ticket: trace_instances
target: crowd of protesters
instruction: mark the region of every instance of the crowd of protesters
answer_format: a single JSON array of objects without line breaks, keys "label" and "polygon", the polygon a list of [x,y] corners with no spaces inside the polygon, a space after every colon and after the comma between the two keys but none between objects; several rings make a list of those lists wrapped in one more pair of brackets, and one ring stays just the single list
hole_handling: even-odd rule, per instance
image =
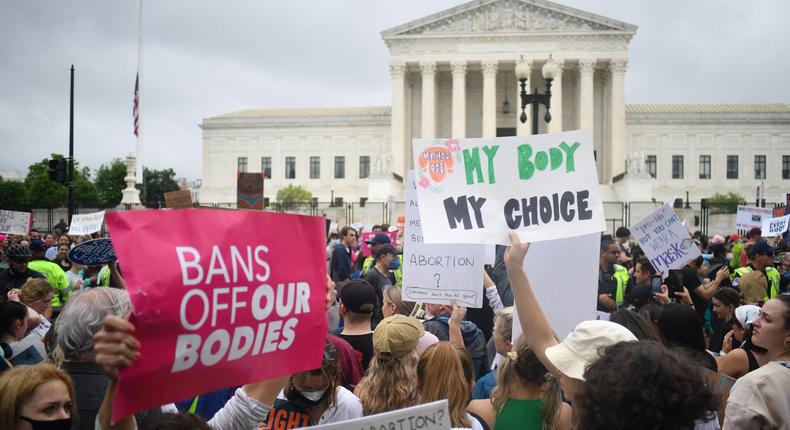
[{"label": "crowd of protesters", "polygon": [[[326,241],[327,272],[326,309],[330,328],[319,368],[206,393],[110,422],[119,368],[132,365],[142,352],[128,317],[133,310],[120,268],[123,262],[88,268],[69,260],[68,253],[72,246],[91,238],[31,230],[27,236],[6,236],[0,243],[0,429],[285,429],[332,423],[446,399],[452,427],[478,429],[777,429],[790,427],[790,254],[782,238],[765,240],[755,228],[744,237],[692,235],[702,255],[681,269],[658,274],[625,227],[601,238],[597,303],[600,319],[581,322],[560,342],[535,296],[523,263],[530,247],[511,232],[511,246],[497,246],[495,264],[485,268],[483,309],[468,309],[454,304],[416,304],[402,299],[402,252],[388,234],[398,229],[373,225],[369,257],[362,254],[359,232],[350,225],[330,234]],[[513,326],[522,326],[524,333],[513,339]]]}]

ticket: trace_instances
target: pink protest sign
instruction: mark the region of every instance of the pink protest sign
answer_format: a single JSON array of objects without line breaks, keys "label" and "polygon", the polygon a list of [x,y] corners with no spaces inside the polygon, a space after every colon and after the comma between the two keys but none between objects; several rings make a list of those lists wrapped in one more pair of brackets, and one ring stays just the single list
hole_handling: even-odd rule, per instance
[{"label": "pink protest sign", "polygon": [[272,377],[320,367],[327,328],[325,308],[326,276],[323,218],[256,211],[237,211],[193,209],[163,211],[153,210],[108,213],[106,221],[128,287],[134,310],[131,320],[136,326],[135,334],[141,343],[141,357],[130,367],[121,370],[113,412],[113,422],[135,412],[222,388],[256,382]]},{"label": "pink protest sign", "polygon": [[384,234],[389,236],[391,241],[392,245],[398,247],[397,238],[398,232],[362,232],[362,249],[363,255],[367,257],[372,255],[372,251],[366,241],[370,240],[377,234]]}]

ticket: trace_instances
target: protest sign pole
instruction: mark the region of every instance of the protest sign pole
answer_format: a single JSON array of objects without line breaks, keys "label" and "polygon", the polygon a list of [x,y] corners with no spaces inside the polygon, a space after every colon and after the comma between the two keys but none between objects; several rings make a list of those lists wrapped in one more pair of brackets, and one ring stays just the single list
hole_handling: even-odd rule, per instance
[{"label": "protest sign pole", "polygon": [[74,157],[74,84],[74,66],[71,64],[70,75],[70,103],[69,126],[69,142],[68,175],[68,222],[70,226],[75,211],[75,200]]}]

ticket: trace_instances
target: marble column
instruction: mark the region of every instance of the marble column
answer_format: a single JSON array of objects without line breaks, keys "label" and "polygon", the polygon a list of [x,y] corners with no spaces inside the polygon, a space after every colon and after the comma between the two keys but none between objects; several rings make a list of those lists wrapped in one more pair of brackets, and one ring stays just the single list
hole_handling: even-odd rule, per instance
[{"label": "marble column", "polygon": [[405,79],[406,65],[404,62],[394,61],[389,64],[392,83],[391,135],[392,170],[405,178],[410,164],[409,161],[412,157],[411,150],[411,145],[406,145],[405,124]]},{"label": "marble column", "polygon": [[[530,108],[529,104],[526,109],[527,115],[527,120],[525,123],[521,123],[520,119],[521,113],[521,99],[520,94],[521,90],[520,86],[520,82],[518,82],[518,76],[516,76],[517,81],[518,95],[516,103],[515,103],[517,112],[516,119],[517,123],[516,128],[516,136],[525,136],[531,134],[531,114]],[[525,89],[527,94],[531,93],[532,79],[532,61],[526,61],[530,71],[528,75],[529,76],[527,80]]]},{"label": "marble column", "polygon": [[496,137],[496,79],[498,63],[496,60],[487,60],[482,62],[483,84],[482,129],[482,137],[486,138],[491,137]]},{"label": "marble column", "polygon": [[466,61],[455,61],[451,63],[452,77],[452,129],[451,138],[464,138],[466,134],[466,71],[467,65]]},{"label": "marble column", "polygon": [[422,80],[421,117],[421,138],[436,138],[436,86],[435,82],[436,76],[436,63],[432,62],[424,62],[420,63]]},{"label": "marble column", "polygon": [[590,131],[591,136],[595,137],[594,130],[594,99],[593,95],[594,87],[594,83],[593,79],[596,60],[584,59],[579,60],[580,82],[579,109],[579,125],[580,129],[586,129]]},{"label": "marble column", "polygon": [[548,125],[549,133],[560,133],[563,129],[563,103],[562,105],[563,93],[562,89],[563,83],[563,70],[564,60],[555,60],[558,69],[555,77],[552,83],[552,96],[550,101],[551,107],[550,112],[552,117],[551,121]]},{"label": "marble column", "polygon": [[[625,120],[624,77],[627,66],[627,60],[623,59],[612,59],[610,63],[611,79],[611,144],[609,149],[610,171],[611,177],[617,176],[625,171],[626,143]],[[610,178],[606,178],[608,182]]]}]

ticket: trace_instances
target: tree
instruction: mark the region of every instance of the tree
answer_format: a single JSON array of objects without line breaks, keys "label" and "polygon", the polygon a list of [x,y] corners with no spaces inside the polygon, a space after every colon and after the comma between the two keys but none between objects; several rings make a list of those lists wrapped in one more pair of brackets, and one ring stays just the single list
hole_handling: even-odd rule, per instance
[{"label": "tree", "polygon": [[29,210],[27,194],[27,189],[24,183],[20,181],[10,181],[0,178],[0,208],[8,210],[25,211]]},{"label": "tree", "polygon": [[109,208],[116,207],[120,204],[122,197],[122,191],[126,185],[124,179],[126,175],[126,165],[124,161],[120,159],[113,159],[111,162],[101,165],[97,171],[95,183],[99,204],[103,208]]},{"label": "tree", "polygon": [[141,194],[141,198],[143,205],[149,208],[160,208],[164,206],[165,202],[164,197],[164,193],[181,189],[175,179],[175,173],[172,169],[158,170],[152,170],[144,167],[143,176],[143,191]]},{"label": "tree", "polygon": [[312,193],[300,186],[296,186],[290,183],[288,186],[279,190],[276,197],[278,202],[282,204],[286,210],[287,209],[291,208],[300,203],[310,203],[312,200]]},{"label": "tree", "polygon": [[743,197],[736,193],[731,192],[727,194],[723,194],[717,193],[710,197],[708,201],[712,214],[729,213],[737,213],[737,205],[742,205],[747,203]]},{"label": "tree", "polygon": [[[28,202],[32,208],[53,208],[64,207],[67,203],[67,188],[63,185],[49,180],[49,171],[48,158],[41,161],[30,165],[24,182],[27,189]],[[64,158],[61,154],[52,154],[50,158]]]}]

